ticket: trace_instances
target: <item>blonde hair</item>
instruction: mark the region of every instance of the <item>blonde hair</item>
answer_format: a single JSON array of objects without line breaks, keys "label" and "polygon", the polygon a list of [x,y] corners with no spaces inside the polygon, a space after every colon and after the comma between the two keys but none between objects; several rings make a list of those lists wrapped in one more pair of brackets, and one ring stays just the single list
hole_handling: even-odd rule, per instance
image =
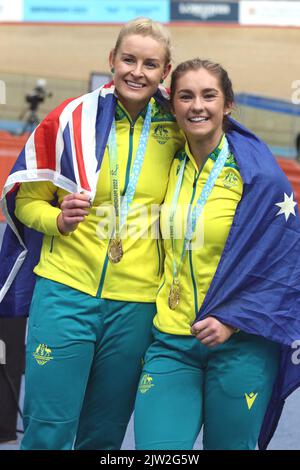
[{"label": "blonde hair", "polygon": [[121,29],[118,36],[115,46],[114,51],[115,56],[120,46],[122,41],[126,36],[133,35],[149,36],[161,43],[165,46],[166,56],[165,64],[171,63],[171,40],[170,35],[167,29],[160,23],[153,20],[149,18],[143,17],[138,17],[126,23]]}]

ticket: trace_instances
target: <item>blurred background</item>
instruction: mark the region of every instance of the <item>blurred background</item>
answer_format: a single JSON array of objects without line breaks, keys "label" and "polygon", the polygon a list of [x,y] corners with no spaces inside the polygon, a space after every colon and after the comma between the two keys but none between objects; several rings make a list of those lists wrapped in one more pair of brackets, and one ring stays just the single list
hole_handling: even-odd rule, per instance
[{"label": "blurred background", "polygon": [[[138,16],[147,16],[166,24],[170,30],[173,41],[173,67],[181,61],[198,56],[220,62],[228,71],[233,83],[236,96],[236,108],[234,116],[266,141],[293,185],[296,197],[300,202],[300,83],[300,64],[299,55],[300,33],[300,1],[242,0],[212,1],[142,0],[0,0],[0,194],[9,171],[32,130],[46,114],[65,99],[83,94],[110,80],[108,56],[115,43],[120,26],[125,22]],[[16,403],[19,399],[21,379],[19,369],[6,365],[11,381],[10,386],[1,371],[1,357],[0,353],[0,441],[5,442],[0,449],[17,448],[16,439],[20,437],[16,432],[17,410]],[[296,392],[288,401],[281,423],[270,448],[281,448],[300,449],[300,433],[295,413],[300,404],[300,395]],[[21,328],[20,336],[25,335],[24,324],[11,328],[11,322],[0,319],[0,341],[5,335],[8,348],[11,332]],[[130,426],[124,444],[126,449],[133,448],[132,431]],[[0,244],[5,225],[4,218],[0,211]],[[22,407],[23,386],[21,386],[20,406]],[[19,366],[23,358],[21,350],[18,360]],[[8,418],[3,408],[11,410]],[[17,427],[21,429],[22,425],[20,420]]]}]

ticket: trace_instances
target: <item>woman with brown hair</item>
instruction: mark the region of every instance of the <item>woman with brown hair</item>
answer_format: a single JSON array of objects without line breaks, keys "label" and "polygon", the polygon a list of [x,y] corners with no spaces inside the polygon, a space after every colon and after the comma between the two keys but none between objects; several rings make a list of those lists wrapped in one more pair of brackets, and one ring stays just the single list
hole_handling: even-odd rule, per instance
[{"label": "woman with brown hair", "polygon": [[266,447],[274,432],[286,397],[300,382],[300,369],[292,364],[293,342],[299,337],[300,269],[298,253],[300,246],[300,225],[292,190],[287,179],[265,145],[253,134],[228,116],[233,108],[234,98],[231,81],[222,66],[207,60],[195,59],[181,63],[172,74],[171,89],[171,104],[179,126],[186,136],[186,146],[176,154],[172,167],[161,222],[165,254],[164,272],[157,298],[157,313],[154,319],[154,341],[147,352],[135,407],[135,435],[138,449],[191,449],[203,425],[203,449],[255,449],[258,439],[261,449]]}]

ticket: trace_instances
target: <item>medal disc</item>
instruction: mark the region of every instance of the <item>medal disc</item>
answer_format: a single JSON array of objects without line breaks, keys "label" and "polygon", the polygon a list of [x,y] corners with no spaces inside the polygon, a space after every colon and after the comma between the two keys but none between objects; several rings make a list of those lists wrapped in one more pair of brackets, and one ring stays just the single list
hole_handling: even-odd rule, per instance
[{"label": "medal disc", "polygon": [[113,239],[111,240],[110,241],[108,251],[108,257],[111,262],[115,264],[119,262],[122,258],[123,254],[122,243],[120,239]]},{"label": "medal disc", "polygon": [[169,308],[173,310],[176,308],[179,303],[180,299],[180,286],[181,285],[172,283],[172,284],[169,295],[168,302]]}]

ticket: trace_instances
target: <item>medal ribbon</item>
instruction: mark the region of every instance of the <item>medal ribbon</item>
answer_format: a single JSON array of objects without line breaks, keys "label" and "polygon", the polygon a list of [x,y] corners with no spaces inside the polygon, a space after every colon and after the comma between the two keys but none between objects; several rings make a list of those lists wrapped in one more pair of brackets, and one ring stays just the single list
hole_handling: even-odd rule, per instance
[{"label": "medal ribbon", "polygon": [[169,219],[170,225],[170,234],[173,258],[173,284],[179,284],[179,278],[182,268],[185,255],[190,246],[191,241],[196,228],[197,222],[202,212],[212,190],[225,164],[229,154],[229,149],[228,142],[225,136],[223,136],[223,146],[204,186],[193,210],[189,209],[187,221],[187,227],[179,263],[178,267],[175,258],[175,232],[174,221],[184,174],[184,170],[186,165],[187,157],[183,161],[179,173],[171,206]]},{"label": "medal ribbon", "polygon": [[134,161],[126,191],[121,201],[119,179],[119,168],[117,150],[117,136],[115,119],[113,120],[108,141],[111,188],[111,195],[112,201],[115,211],[116,221],[116,225],[110,238],[120,239],[120,234],[127,220],[129,209],[133,199],[144,159],[151,125],[151,118],[152,104],[149,102],[147,109],[137,150],[135,156]]}]

